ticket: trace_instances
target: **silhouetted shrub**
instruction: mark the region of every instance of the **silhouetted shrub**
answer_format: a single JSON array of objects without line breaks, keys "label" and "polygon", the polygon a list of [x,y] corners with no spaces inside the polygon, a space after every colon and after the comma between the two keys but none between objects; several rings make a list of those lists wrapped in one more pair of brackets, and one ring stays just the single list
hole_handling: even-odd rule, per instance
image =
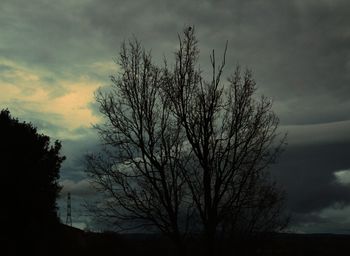
[{"label": "silhouetted shrub", "polygon": [[1,239],[11,251],[16,251],[37,248],[39,243],[40,250],[45,250],[45,243],[41,244],[41,241],[48,241],[48,234],[52,234],[58,223],[56,199],[61,188],[58,183],[59,171],[61,164],[65,157],[60,155],[61,143],[57,141],[52,145],[48,136],[42,134],[38,134],[37,130],[31,123],[21,122],[17,119],[12,117],[7,109],[0,112],[0,196],[1,204],[0,219],[2,231],[1,234]]}]

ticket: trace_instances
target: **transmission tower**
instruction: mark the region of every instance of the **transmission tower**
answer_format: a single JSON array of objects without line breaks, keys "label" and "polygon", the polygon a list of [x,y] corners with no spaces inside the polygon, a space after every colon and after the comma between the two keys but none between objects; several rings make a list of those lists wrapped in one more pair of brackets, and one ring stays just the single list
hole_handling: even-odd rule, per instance
[{"label": "transmission tower", "polygon": [[67,210],[66,221],[66,225],[72,226],[71,210],[71,195],[68,191],[67,196]]}]

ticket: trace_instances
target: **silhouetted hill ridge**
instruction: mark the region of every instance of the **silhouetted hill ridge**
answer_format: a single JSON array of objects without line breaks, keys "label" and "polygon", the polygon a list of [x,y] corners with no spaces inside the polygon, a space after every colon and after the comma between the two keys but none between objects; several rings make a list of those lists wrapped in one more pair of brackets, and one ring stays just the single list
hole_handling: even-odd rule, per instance
[{"label": "silhouetted hill ridge", "polygon": [[[60,245],[64,248],[63,255],[126,255],[130,256],[137,255],[174,255],[174,248],[170,241],[159,234],[133,233],[123,233],[125,234],[110,232],[88,232],[72,227],[62,225],[62,229],[63,243]],[[347,254],[350,241],[350,234],[317,233],[313,234],[285,233],[269,233],[262,234],[253,240],[245,240],[238,244],[233,244],[229,243],[222,251],[237,251],[236,255],[274,255],[278,256],[301,255],[338,255]],[[199,245],[197,244],[191,244],[188,246],[190,251],[189,255],[195,255],[196,249]],[[224,253],[221,255],[231,255],[231,253]]]}]

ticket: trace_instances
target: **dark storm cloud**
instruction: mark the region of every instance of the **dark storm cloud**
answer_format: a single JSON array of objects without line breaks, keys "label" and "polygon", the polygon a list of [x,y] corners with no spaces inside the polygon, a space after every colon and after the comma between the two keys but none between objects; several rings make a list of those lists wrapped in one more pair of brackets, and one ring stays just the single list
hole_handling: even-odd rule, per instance
[{"label": "dark storm cloud", "polygon": [[[182,30],[185,23],[197,26],[202,56],[207,57],[212,48],[222,49],[225,41],[229,40],[228,63],[227,68],[229,72],[236,63],[252,68],[261,91],[274,98],[276,102],[276,110],[281,117],[282,122],[290,124],[318,123],[350,119],[350,105],[346,98],[350,94],[349,77],[350,34],[348,31],[350,2],[346,1],[178,1],[142,1],[134,2],[100,1],[88,4],[84,10],[84,14],[88,19],[89,25],[95,30],[101,31],[105,42],[112,50],[117,43],[133,34],[140,38],[146,46],[153,49],[153,54],[161,56],[173,52],[177,42],[176,33]],[[203,58],[204,64],[209,59]]]},{"label": "dark storm cloud", "polygon": [[[276,165],[272,166],[272,172],[282,186],[286,189],[287,195],[287,207],[292,216],[292,223],[291,227],[297,231],[310,232],[339,232],[343,233],[350,229],[350,220],[346,217],[350,207],[350,188],[348,181],[350,166],[350,135],[348,131],[350,130],[350,121],[343,122],[308,125],[282,126],[282,130],[284,129],[289,131],[288,146]],[[334,219],[336,215],[336,222]]]},{"label": "dark storm cloud", "polygon": [[288,192],[288,199],[291,210],[295,212],[308,212],[317,211],[329,206],[336,202],[343,202],[350,203],[350,187],[346,187],[336,183],[335,172],[341,170],[348,169],[350,166],[349,150],[350,146],[350,141],[346,143],[299,146],[290,146],[282,156],[278,164],[274,168],[279,181],[285,186]]},{"label": "dark storm cloud", "polygon": [[0,19],[2,34],[0,41],[0,57],[23,63],[30,66],[34,64],[39,67],[55,72],[56,79],[62,76],[67,77],[74,77],[81,70],[81,65],[101,59],[106,57],[103,47],[103,40],[98,36],[99,32],[88,26],[86,19],[81,13],[84,6],[85,1],[62,1],[55,3],[43,0],[25,1],[9,1],[5,0],[0,3],[1,14]]},{"label": "dark storm cloud", "polygon": [[[181,32],[185,24],[196,25],[204,62],[208,62],[208,55],[212,48],[219,50],[223,48],[225,41],[229,40],[228,63],[227,72],[237,63],[252,68],[261,90],[276,100],[276,110],[281,116],[281,120],[286,123],[314,123],[345,120],[349,118],[349,104],[346,100],[349,93],[349,42],[350,34],[347,29],[350,19],[348,13],[350,6],[348,1],[185,1],[114,1],[110,0],[96,1],[61,1],[53,5],[41,0],[27,2],[13,1],[2,1],[1,6],[2,14],[0,20],[3,30],[0,49],[0,54],[4,57],[55,69],[56,75],[76,75],[94,71],[85,65],[100,60],[110,61],[117,53],[121,41],[134,35],[141,39],[148,48],[153,48],[153,54],[160,58],[164,54],[171,57],[177,43],[177,32]],[[98,78],[108,83],[107,74],[97,74]]]},{"label": "dark storm cloud", "polygon": [[297,146],[318,145],[332,144],[337,143],[342,143],[350,141],[350,132],[349,134],[350,126],[350,120],[345,121],[335,122],[317,124],[301,125],[294,125],[280,126],[280,133],[288,132],[288,142],[290,147]]}]

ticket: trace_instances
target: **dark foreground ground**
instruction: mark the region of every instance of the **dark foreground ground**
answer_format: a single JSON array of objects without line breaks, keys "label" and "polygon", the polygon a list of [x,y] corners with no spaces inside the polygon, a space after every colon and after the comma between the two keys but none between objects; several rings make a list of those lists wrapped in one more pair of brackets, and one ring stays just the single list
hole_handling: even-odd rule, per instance
[{"label": "dark foreground ground", "polygon": [[[221,253],[221,255],[249,255],[276,256],[331,255],[350,255],[350,235],[320,234],[269,234],[253,241],[240,241],[239,244],[226,244],[226,248]],[[144,235],[120,235],[112,233],[87,233],[80,230],[64,226],[66,239],[66,244],[62,245],[67,251],[63,254],[68,256],[70,252],[73,255],[126,255],[130,256],[135,255],[174,255],[174,249],[168,240],[158,236]],[[189,255],[203,255],[200,245],[195,243],[189,244]]]},{"label": "dark foreground ground", "polygon": [[[174,255],[175,251],[171,243],[166,239],[159,236],[138,234],[128,235],[122,235],[114,233],[99,233],[87,232],[74,228],[62,225],[59,232],[59,238],[55,239],[55,243],[48,244],[44,241],[39,241],[35,247],[34,255],[73,255],[78,256],[82,255],[86,256],[99,255],[115,255],[130,256],[143,255],[141,256]],[[217,255],[233,255],[292,256],[315,255],[319,256],[326,255],[350,255],[350,235],[318,234],[269,234],[252,241],[243,240],[236,244],[229,243],[220,247],[221,251],[217,249]],[[188,248],[188,255],[204,255],[203,247],[194,241],[189,243]],[[13,248],[19,245],[12,246],[7,245],[7,254],[3,252],[1,255],[28,255],[29,251],[24,248]]]}]

